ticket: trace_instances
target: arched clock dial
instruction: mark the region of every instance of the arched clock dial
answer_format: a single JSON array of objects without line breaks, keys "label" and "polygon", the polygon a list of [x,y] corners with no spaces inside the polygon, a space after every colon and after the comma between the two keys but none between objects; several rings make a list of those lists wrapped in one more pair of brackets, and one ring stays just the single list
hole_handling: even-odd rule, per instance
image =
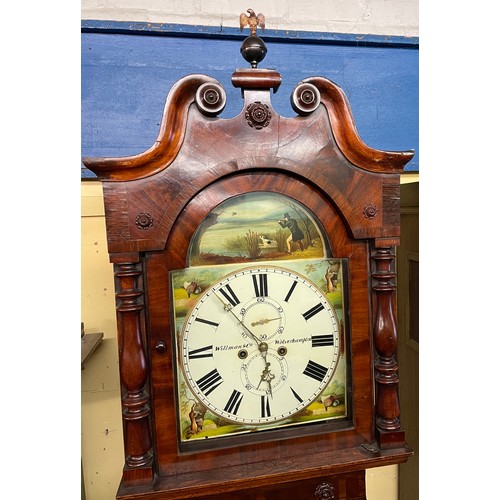
[{"label": "arched clock dial", "polygon": [[268,425],[288,419],[310,405],[325,389],[335,372],[340,356],[340,327],[334,309],[318,286],[297,272],[278,266],[255,265],[233,272],[209,287],[202,295],[186,319],[180,342],[181,364],[186,381],[194,395],[215,414],[227,420],[247,425]]}]

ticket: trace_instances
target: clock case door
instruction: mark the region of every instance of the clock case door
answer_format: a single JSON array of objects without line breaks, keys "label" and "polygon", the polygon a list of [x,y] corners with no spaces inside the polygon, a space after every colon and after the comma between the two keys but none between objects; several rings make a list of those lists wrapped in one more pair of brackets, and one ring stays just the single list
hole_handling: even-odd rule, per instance
[{"label": "clock case door", "polygon": [[[180,262],[190,262],[189,266],[173,272],[169,283],[172,312],[177,309],[170,323],[177,328],[172,329],[173,349],[177,348],[177,381],[179,401],[177,410],[183,415],[178,419],[185,422],[180,426],[181,442],[178,448],[182,451],[196,451],[241,445],[242,441],[249,444],[298,435],[321,434],[353,428],[350,325],[349,300],[349,263],[347,259],[335,259],[329,241],[345,238],[343,224],[333,225],[333,235],[326,232],[314,213],[302,204],[298,204],[297,196],[307,201],[306,193],[313,199],[320,202],[314,192],[310,193],[308,186],[293,180],[288,181],[285,190],[292,193],[295,198],[287,197],[270,190],[279,180],[279,175],[266,175],[266,180],[258,189],[254,189],[255,177],[251,174],[216,182],[205,191],[207,195],[215,206],[202,221],[193,235],[184,233],[183,243],[175,242],[176,247],[190,245],[186,256],[181,251]],[[294,398],[288,389],[280,386],[278,346],[291,348],[282,359],[288,373],[284,379],[297,375],[288,363],[301,354],[308,352],[307,336],[336,331],[340,335],[337,341],[332,340],[331,349],[338,348],[337,365],[331,380],[315,398],[306,405],[300,415],[274,425],[260,425],[260,432],[255,432],[256,425],[245,425],[240,421],[231,422],[231,417],[217,419],[218,425],[209,419],[217,416],[209,413],[206,430],[203,417],[199,417],[202,428],[194,421],[196,416],[204,413],[208,407],[199,407],[200,398],[190,391],[186,384],[186,377],[182,370],[181,338],[183,326],[189,321],[189,311],[202,316],[202,333],[195,328],[201,324],[192,323],[189,329],[197,331],[193,335],[204,343],[213,343],[227,349],[224,358],[216,352],[207,355],[204,347],[202,355],[193,362],[192,368],[203,367],[199,374],[211,373],[217,358],[222,366],[215,366],[220,372],[229,364],[237,369],[231,374],[224,377],[226,385],[217,394],[223,395],[231,383],[231,378],[238,377],[243,364],[252,372],[249,366],[258,366],[258,372],[254,372],[244,380],[254,388],[242,399],[256,393],[255,385],[260,374],[262,354],[257,355],[257,362],[253,365],[254,356],[251,351],[256,347],[251,340],[243,341],[246,332],[239,332],[237,338],[246,357],[240,358],[234,349],[235,343],[228,342],[227,333],[231,338],[233,331],[225,330],[217,324],[229,314],[220,308],[202,313],[203,294],[211,284],[231,272],[248,272],[248,266],[267,268],[266,293],[267,300],[263,298],[260,306],[253,298],[246,304],[248,291],[255,298],[257,293],[248,273],[237,286],[239,290],[234,297],[234,310],[238,315],[243,308],[248,307],[247,312],[255,306],[261,313],[253,311],[253,320],[282,315],[276,308],[284,305],[280,300],[293,294],[292,300],[293,308],[284,314],[285,329],[283,343],[279,339],[281,335],[270,335],[268,340],[270,358],[274,358],[272,368],[274,381],[273,386],[281,395],[290,394],[289,403],[304,403],[298,394]],[[328,291],[332,292],[327,302],[332,309],[337,327],[332,326],[329,314],[319,314],[311,324],[305,323],[292,339],[287,336],[287,330],[300,322],[303,304],[300,298],[302,285],[289,287],[292,282],[297,285],[297,281],[291,280],[282,293],[277,292],[279,281],[274,282],[272,269],[276,267],[298,273],[320,290],[325,299]],[[273,210],[275,215],[287,211],[294,213],[297,229],[304,228],[302,250],[297,243],[291,243],[291,254],[287,253],[283,241],[278,245],[278,239],[283,240],[283,230],[269,233],[278,226],[277,220],[269,217]],[[277,242],[275,246],[267,250],[263,244],[259,249],[253,248],[251,244],[234,252],[231,245],[226,245],[225,241],[233,242],[238,238],[247,240],[251,235],[266,234],[267,243]],[[322,203],[314,203],[314,207],[325,220],[334,220],[336,215],[323,199]],[[325,275],[331,266],[339,266],[340,281],[329,288]],[[226,186],[240,182],[244,194],[227,199]],[[245,322],[256,335],[269,332],[267,323],[260,328],[248,318]],[[332,394],[338,396],[338,409],[334,405],[329,409],[319,403]],[[331,350],[327,346],[323,351],[309,352],[312,360],[317,361]],[[304,391],[304,380],[299,379],[294,382],[304,398],[310,396]],[[187,217],[192,218],[191,210],[197,210],[189,204],[185,211]],[[271,394],[269,402],[271,409],[278,400]],[[188,288],[199,288],[189,296]],[[221,198],[230,202],[221,204],[216,203]],[[247,432],[243,440],[235,436]],[[273,430],[277,427],[288,427],[287,433],[283,429]],[[254,404],[254,409],[259,413],[260,405]],[[293,425],[302,427],[291,432]],[[322,378],[312,377],[317,382],[322,382]],[[213,261],[225,263],[214,266]],[[305,290],[310,289],[310,285],[304,284]],[[205,364],[201,358],[210,360]],[[272,412],[268,415],[272,423]],[[200,413],[194,413],[195,406]],[[290,316],[293,312],[299,316]],[[213,251],[204,252],[205,248]],[[182,221],[178,227],[183,228]],[[261,230],[254,231],[250,227]],[[202,238],[197,238],[198,232]]]},{"label": "clock case door", "polygon": [[[103,181],[108,247],[115,271],[125,462],[118,497],[165,498],[193,498],[271,486],[328,475],[360,471],[367,468],[404,462],[411,456],[399,418],[399,386],[396,347],[394,248],[399,243],[399,176],[406,163],[412,158],[413,152],[386,152],[367,147],[357,134],[347,99],[337,84],[318,76],[298,83],[290,99],[298,117],[284,118],[272,110],[271,89],[276,93],[282,80],[277,71],[253,68],[236,70],[231,79],[234,86],[242,89],[243,107],[241,114],[228,120],[217,117],[225,101],[225,91],[217,81],[205,75],[190,75],[177,82],[168,94],[158,140],[150,149],[139,155],[123,158],[84,158],[84,164]],[[350,354],[352,414],[344,429],[327,426],[284,429],[254,441],[241,435],[229,444],[194,453],[180,451],[176,426],[176,395],[169,281],[169,271],[185,267],[192,236],[203,220],[217,205],[234,196],[258,191],[278,192],[303,204],[319,219],[329,241],[334,257],[349,259]]]}]

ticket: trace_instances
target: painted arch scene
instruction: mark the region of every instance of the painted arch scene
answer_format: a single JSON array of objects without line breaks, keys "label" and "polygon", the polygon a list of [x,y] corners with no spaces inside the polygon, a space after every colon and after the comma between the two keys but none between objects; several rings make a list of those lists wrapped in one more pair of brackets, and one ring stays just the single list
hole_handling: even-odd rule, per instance
[{"label": "painted arch scene", "polygon": [[275,260],[325,258],[331,256],[319,223],[312,213],[300,203],[284,195],[268,192],[253,192],[232,198],[215,207],[202,222],[193,236],[190,247],[188,261],[190,266],[223,264],[264,260]]}]

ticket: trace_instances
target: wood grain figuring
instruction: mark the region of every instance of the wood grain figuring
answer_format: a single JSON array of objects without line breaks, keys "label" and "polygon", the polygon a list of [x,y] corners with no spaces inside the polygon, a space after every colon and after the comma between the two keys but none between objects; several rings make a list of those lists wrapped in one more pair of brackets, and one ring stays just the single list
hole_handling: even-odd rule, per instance
[{"label": "wood grain figuring", "polygon": [[[276,463],[263,461],[243,467],[229,465],[223,468],[216,468],[211,473],[199,472],[195,469],[177,476],[161,475],[158,479],[154,488],[140,487],[124,487],[123,483],[119,488],[117,499],[159,499],[163,498],[174,499],[218,497],[224,494],[229,498],[236,498],[245,493],[259,495],[265,500],[274,500],[278,490],[282,495],[286,493],[290,498],[298,498],[295,494],[299,485],[310,481],[317,485],[329,480],[333,474],[341,476],[359,473],[364,476],[367,468],[403,463],[411,456],[411,451],[384,450],[375,460],[358,450],[340,450],[334,457],[332,454],[318,453],[318,460],[324,465],[319,467],[309,463],[310,456],[298,456],[291,461],[285,460]],[[306,498],[315,498],[310,489]]]},{"label": "wood grain figuring", "polygon": [[[168,94],[157,142],[144,153],[126,158],[85,158],[83,162],[103,180],[108,243],[111,261],[115,263],[116,289],[126,462],[118,497],[123,499],[240,498],[247,499],[296,498],[297,491],[305,498],[322,498],[336,490],[336,498],[364,499],[364,472],[365,468],[405,462],[412,452],[406,445],[399,420],[398,382],[396,356],[396,324],[393,312],[395,291],[392,247],[399,241],[399,173],[413,153],[377,151],[364,144],[357,133],[346,96],[335,84],[321,77],[303,80],[318,89],[319,107],[298,117],[284,118],[273,109],[269,91],[278,87],[282,79],[275,70],[236,70],[232,83],[242,89],[243,111],[229,120],[211,116],[196,98],[197,89],[207,83],[220,85],[208,76],[192,75],[181,79]],[[348,418],[228,437],[196,443],[179,443],[175,370],[175,326],[171,324],[169,272],[188,266],[188,250],[195,231],[209,213],[228,198],[257,191],[281,193],[304,205],[317,216],[335,257],[348,259],[349,313],[345,320]],[[253,123],[246,115],[258,105],[269,115],[254,117]]]},{"label": "wood grain figuring", "polygon": [[376,397],[376,422],[378,434],[378,440],[380,448],[398,447],[404,444],[405,436],[401,428],[400,417],[398,365],[396,360],[397,338],[397,329],[393,306],[396,288],[394,281],[396,275],[394,269],[395,255],[390,247],[378,248],[372,254],[375,268],[372,274],[373,283],[372,288],[375,292],[376,308],[373,336],[376,353],[375,365]]},{"label": "wood grain figuring", "polygon": [[231,81],[234,87],[238,88],[255,90],[258,89],[272,89],[276,93],[282,82],[281,76],[277,71],[265,69],[246,69],[240,69],[232,74]]},{"label": "wood grain figuring", "polygon": [[390,184],[388,183],[384,183],[382,192],[383,222],[384,226],[392,227],[400,225],[400,186],[399,182]]},{"label": "wood grain figuring", "polygon": [[150,428],[150,402],[149,395],[146,385],[148,378],[148,370],[146,355],[143,340],[143,309],[142,273],[141,266],[133,263],[115,264],[116,293],[120,376],[122,387],[122,415],[124,427],[125,466],[124,471],[124,477],[129,477],[131,485],[151,481],[152,477],[152,444]]},{"label": "wood grain figuring", "polygon": [[219,83],[213,79],[204,75],[191,75],[176,83],[168,94],[161,124],[157,139],[150,149],[141,154],[133,156],[120,158],[83,158],[83,163],[103,180],[111,180],[115,181],[137,179],[152,175],[168,166],[178,153],[184,137],[186,129],[188,107],[193,102],[196,91],[202,83]]},{"label": "wood grain figuring", "polygon": [[[207,119],[193,106],[189,112],[189,129],[185,136],[182,149],[172,163],[152,176],[136,179],[132,168],[127,164],[122,174],[130,177],[125,190],[120,182],[105,183],[104,192],[105,206],[117,207],[106,212],[109,252],[115,253],[157,250],[163,249],[171,227],[187,202],[202,191],[204,187],[219,178],[244,170],[260,168],[285,171],[310,180],[331,196],[348,223],[350,231],[356,237],[399,236],[399,225],[383,226],[382,216],[367,220],[362,213],[366,205],[373,204],[382,207],[381,179],[350,164],[332,139],[332,133],[325,108],[321,106],[311,116],[287,119],[273,113],[269,126],[261,130],[249,128],[243,113],[231,120]],[[245,91],[245,104],[257,101],[270,104],[269,91]],[[143,212],[149,213],[155,221],[154,227],[146,231],[140,230],[135,223],[137,215]],[[101,172],[101,159],[83,159],[89,167]],[[116,159],[113,169],[120,170],[121,159]],[[108,176],[109,170],[106,162],[103,175]],[[224,149],[218,147],[223,141]]]},{"label": "wood grain figuring", "polygon": [[[246,64],[241,58],[237,63],[242,34],[238,32],[238,39],[215,40],[212,33],[205,40],[195,37],[209,27],[191,26],[190,36],[135,36],[141,33],[155,34],[156,29],[170,31],[168,25],[156,26],[146,22],[135,32],[133,27],[134,23],[123,23],[112,33],[106,30],[110,23],[103,21],[105,33],[95,31],[81,33],[82,85],[82,157],[120,157],[133,155],[147,150],[157,138],[167,90],[187,74],[200,72],[212,76],[223,85],[227,93],[227,104],[220,116],[225,119],[234,117],[241,112],[241,89],[232,87],[231,76],[237,66]],[[418,171],[419,160],[418,137],[418,48],[395,48],[391,43],[395,37],[378,37],[381,43],[388,43],[387,47],[366,47],[367,35],[351,35],[352,45],[336,44],[339,34],[328,34],[334,41],[333,45],[324,44],[324,34],[320,34],[322,42],[318,44],[300,43],[300,38],[307,33],[297,34],[299,43],[278,43],[271,41],[272,31],[267,29],[264,39],[268,47],[268,54],[260,66],[278,69],[283,81],[277,93],[273,95],[273,105],[279,114],[290,118],[296,115],[290,104],[290,95],[298,81],[308,75],[321,75],[338,84],[348,96],[359,134],[367,144],[379,149],[402,150],[415,147],[415,156],[405,167],[405,171]],[[84,168],[81,175],[95,179],[93,173]],[[413,47],[415,39],[399,37]],[[283,35],[294,39],[294,34],[288,30]]]},{"label": "wood grain figuring", "polygon": [[222,494],[196,497],[201,500],[234,500],[236,495],[239,500],[260,500],[268,498],[275,500],[307,499],[320,500],[366,500],[365,491],[365,475],[364,471],[358,471],[353,473],[338,475],[327,476],[315,479],[308,479],[301,481],[296,481],[289,484],[286,488],[280,487],[266,487],[260,488],[258,494],[253,491],[241,490],[234,492]]},{"label": "wood grain figuring", "polygon": [[414,156],[414,151],[394,152],[383,151],[371,148],[363,142],[358,134],[348,100],[341,88],[325,78],[319,77],[314,77],[303,80],[304,83],[310,83],[316,86],[320,91],[322,100],[327,108],[335,139],[344,155],[356,166],[374,172],[384,172],[403,171],[404,167]]},{"label": "wood grain figuring", "polygon": [[[369,346],[370,325],[368,321],[369,313],[367,300],[369,276],[366,270],[361,271],[368,258],[368,247],[364,241],[355,242],[349,239],[344,225],[336,212],[326,198],[301,181],[292,179],[281,173],[268,174],[248,172],[220,180],[204,190],[203,195],[192,200],[182,213],[173,229],[165,251],[149,256],[147,282],[157,284],[149,287],[148,299],[150,314],[149,330],[152,334],[151,345],[163,340],[169,346],[173,339],[166,335],[170,313],[168,282],[168,271],[185,267],[190,239],[202,219],[222,201],[237,193],[276,190],[299,201],[316,214],[332,242],[334,257],[350,257],[352,272],[350,277],[355,293],[352,302],[351,316],[357,319],[351,325],[351,347],[355,360],[353,364],[354,380],[354,418],[357,422],[355,428],[340,434],[331,434],[325,437],[324,432],[328,427],[323,426],[319,435],[289,442],[278,449],[271,448],[266,450],[266,460],[284,460],[287,456],[291,458],[315,450],[331,450],[345,446],[358,446],[373,439],[372,403],[368,394],[373,382],[371,376]],[[175,470],[181,474],[195,466],[199,470],[211,470],[214,466],[214,453],[196,454],[196,464],[192,463],[193,457],[188,455],[183,457],[177,455],[177,438],[160,430],[166,428],[174,417],[173,411],[175,396],[174,386],[163,376],[166,360],[163,354],[152,353],[153,388],[160,387],[161,397],[154,394],[154,399],[167,404],[156,408],[156,431],[160,463],[165,464],[165,472]],[[217,450],[216,461],[227,466],[240,462],[242,467],[247,460],[256,461],[261,454],[241,446],[240,441],[235,441],[240,448]],[[294,433],[288,432],[292,438]]]},{"label": "wood grain figuring", "polygon": [[[146,177],[164,169],[172,162],[179,150],[185,135],[187,124],[187,109],[194,100],[195,92],[202,83],[220,83],[204,75],[191,75],[179,81],[168,94],[159,133],[156,141],[152,147],[143,153],[135,156],[119,158],[82,158],[85,166],[96,173],[102,180],[131,180]],[[343,154],[355,165],[372,172],[383,172],[402,171],[405,165],[414,155],[414,151],[398,152],[388,152],[374,149],[364,144],[357,132],[347,98],[338,86],[325,78],[315,77],[302,81],[316,86],[320,90],[322,101],[327,109],[333,134]],[[247,84],[250,89],[262,89],[277,88],[280,82],[275,71],[257,69],[258,74],[249,76],[247,71],[239,71],[233,75],[233,84],[238,87]],[[268,102],[268,92],[262,96]]]}]

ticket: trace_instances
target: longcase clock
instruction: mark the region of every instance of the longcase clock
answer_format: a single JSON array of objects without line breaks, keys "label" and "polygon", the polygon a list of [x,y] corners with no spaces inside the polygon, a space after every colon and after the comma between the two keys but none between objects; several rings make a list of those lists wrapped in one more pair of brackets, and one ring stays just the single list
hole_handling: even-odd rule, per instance
[{"label": "longcase clock", "polygon": [[273,111],[271,95],[282,83],[278,71],[258,68],[267,50],[255,29],[264,19],[250,11],[240,19],[253,30],[240,49],[250,67],[234,71],[231,83],[242,91],[243,109],[238,116],[226,120],[218,117],[226,102],[225,90],[208,75],[189,75],[177,82],[168,94],[158,139],[150,149],[136,156],[117,158],[84,158],[84,163],[103,183],[108,246],[115,276],[125,461],[118,499],[217,499],[365,499],[365,469],[404,462],[411,456],[399,418],[399,386],[396,344],[394,248],[399,244],[399,205],[400,173],[414,152],[390,152],[371,149],[358,136],[346,96],[335,83],[318,76],[297,83],[290,100],[297,117],[285,118]]}]

